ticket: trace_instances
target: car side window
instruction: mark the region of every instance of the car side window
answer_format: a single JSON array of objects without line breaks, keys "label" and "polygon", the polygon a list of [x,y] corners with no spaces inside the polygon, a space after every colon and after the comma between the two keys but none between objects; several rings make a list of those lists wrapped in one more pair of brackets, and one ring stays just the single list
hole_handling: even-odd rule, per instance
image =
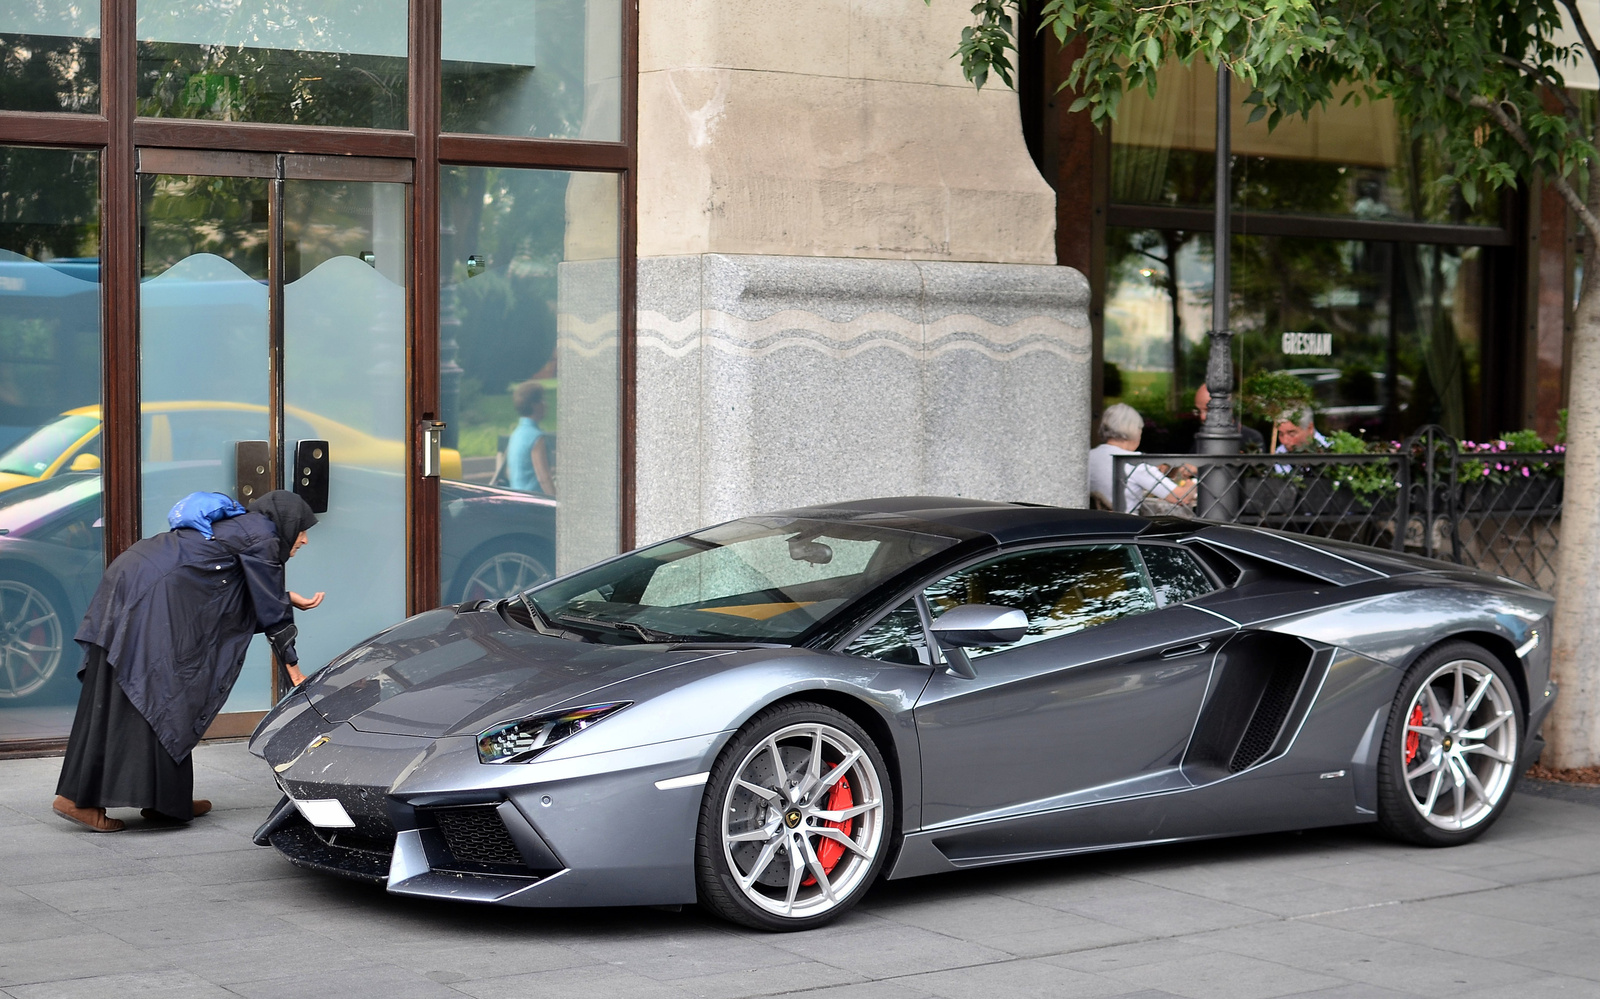
[{"label": "car side window", "polygon": [[889,613],[855,639],[844,651],[848,654],[894,663],[909,665],[924,665],[925,637],[914,599],[910,599]]},{"label": "car side window", "polygon": [[1168,545],[1140,545],[1140,551],[1158,601],[1164,607],[1183,602],[1213,591],[1215,586],[1191,553],[1180,548]]},{"label": "car side window", "polygon": [[1030,624],[1022,640],[1007,646],[969,650],[969,655],[979,656],[1066,635],[1120,618],[1155,610],[1158,606],[1131,545],[1090,545],[1034,550],[1000,556],[961,570],[929,586],[925,592],[934,618],[959,605],[977,603],[1019,608],[1027,614]]}]

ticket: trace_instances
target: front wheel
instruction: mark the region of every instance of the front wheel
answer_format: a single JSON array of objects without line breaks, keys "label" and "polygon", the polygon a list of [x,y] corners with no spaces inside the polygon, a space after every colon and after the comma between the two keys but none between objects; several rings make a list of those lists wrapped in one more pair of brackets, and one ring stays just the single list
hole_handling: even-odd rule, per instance
[{"label": "front wheel", "polygon": [[761,712],[734,736],[712,769],[702,804],[697,845],[697,879],[701,903],[723,918],[755,928],[781,931],[811,929],[833,921],[855,904],[875,880],[888,851],[893,832],[894,794],[881,753],[866,732],[845,714],[815,703],[779,705]]},{"label": "front wheel", "polygon": [[1484,648],[1468,643],[1455,641],[1430,652],[1408,670],[1393,704],[1378,766],[1379,824],[1394,837],[1420,845],[1447,846],[1468,842],[1484,832],[1497,819],[1511,795],[1518,773],[1521,707],[1516,688],[1506,667]]}]

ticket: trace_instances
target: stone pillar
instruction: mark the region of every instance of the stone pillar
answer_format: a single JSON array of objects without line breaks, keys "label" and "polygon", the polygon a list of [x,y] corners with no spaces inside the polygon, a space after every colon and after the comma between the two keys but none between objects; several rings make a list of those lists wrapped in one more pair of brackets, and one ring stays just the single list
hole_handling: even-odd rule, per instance
[{"label": "stone pillar", "polygon": [[1091,354],[1087,285],[1080,273],[1054,265],[1055,196],[1026,153],[1015,94],[996,84],[976,93],[949,56],[970,16],[961,4],[874,0],[720,3],[710,0],[642,0],[639,128],[637,536],[641,544],[707,522],[772,508],[866,496],[925,493],[1083,505]]}]

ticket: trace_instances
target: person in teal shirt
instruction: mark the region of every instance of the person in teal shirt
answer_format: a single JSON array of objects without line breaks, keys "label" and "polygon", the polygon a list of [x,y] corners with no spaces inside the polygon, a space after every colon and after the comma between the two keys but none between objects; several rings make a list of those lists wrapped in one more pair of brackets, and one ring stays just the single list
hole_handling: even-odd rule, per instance
[{"label": "person in teal shirt", "polygon": [[506,467],[510,487],[515,490],[549,496],[554,495],[549,448],[549,436],[537,426],[546,414],[542,386],[531,380],[518,384],[513,390],[512,402],[519,419],[509,438],[507,446]]}]

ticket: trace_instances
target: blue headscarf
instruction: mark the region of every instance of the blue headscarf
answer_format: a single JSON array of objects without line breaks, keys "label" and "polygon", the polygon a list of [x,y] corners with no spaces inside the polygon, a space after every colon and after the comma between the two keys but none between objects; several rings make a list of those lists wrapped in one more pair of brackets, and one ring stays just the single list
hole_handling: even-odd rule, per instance
[{"label": "blue headscarf", "polygon": [[245,508],[225,494],[216,492],[194,492],[179,500],[169,512],[167,518],[170,529],[176,529],[184,527],[196,529],[207,539],[213,539],[212,524],[217,521],[241,515],[246,512]]}]

